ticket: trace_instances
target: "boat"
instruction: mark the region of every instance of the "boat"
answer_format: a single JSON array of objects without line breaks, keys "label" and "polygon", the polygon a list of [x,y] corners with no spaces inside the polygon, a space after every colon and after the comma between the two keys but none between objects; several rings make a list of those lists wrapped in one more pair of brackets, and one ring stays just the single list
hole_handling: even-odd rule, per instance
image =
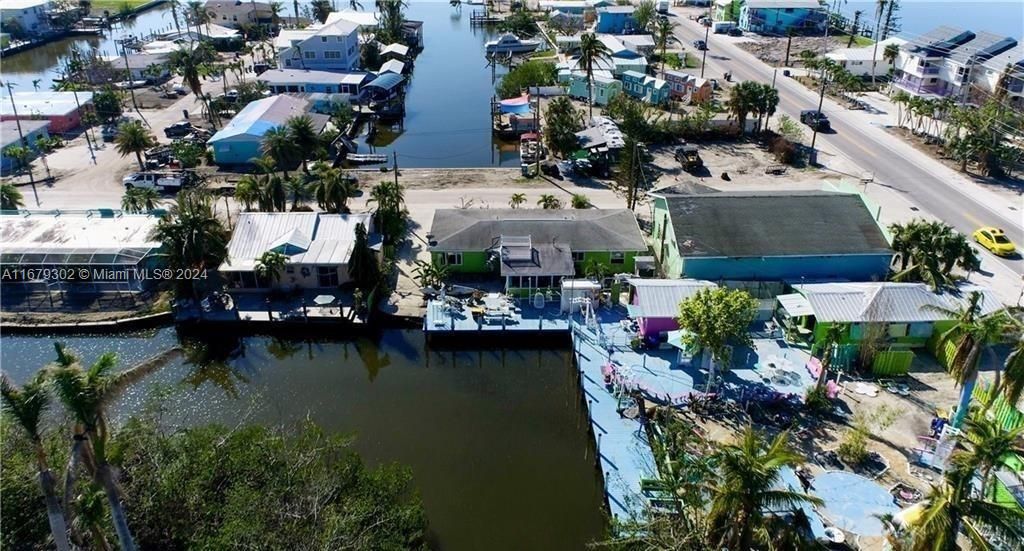
[{"label": "boat", "polygon": [[540,41],[536,40],[521,39],[512,34],[504,34],[498,40],[490,41],[485,44],[485,51],[489,54],[526,53],[532,52],[540,46]]},{"label": "boat", "polygon": [[379,164],[386,163],[388,159],[387,155],[381,154],[350,154],[346,156],[346,161],[353,164]]},{"label": "boat", "polygon": [[543,148],[538,139],[537,133],[526,133],[521,135],[520,140],[520,157],[522,162],[533,162],[544,158]]},{"label": "boat", "polygon": [[128,89],[135,89],[144,87],[148,84],[146,80],[132,80],[130,81],[123,81],[115,83],[114,86],[115,88],[123,90]]}]

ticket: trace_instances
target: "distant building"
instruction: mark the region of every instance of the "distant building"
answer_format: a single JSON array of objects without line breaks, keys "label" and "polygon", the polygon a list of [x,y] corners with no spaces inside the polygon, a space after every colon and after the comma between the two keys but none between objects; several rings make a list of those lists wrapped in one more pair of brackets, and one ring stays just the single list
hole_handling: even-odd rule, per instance
[{"label": "distant building", "polygon": [[270,3],[245,0],[207,0],[205,7],[211,18],[211,22],[229,28],[236,29],[243,24],[262,26],[269,26],[273,24],[273,10]]},{"label": "distant building", "polygon": [[4,121],[17,119],[24,120],[46,120],[50,122],[49,132],[53,134],[61,134],[66,133],[80,126],[82,118],[83,111],[91,108],[93,92],[77,92],[77,103],[74,92],[38,91],[19,91],[13,93],[13,107],[10,99],[0,102],[0,120]]},{"label": "distant building", "polygon": [[306,115],[313,119],[315,130],[319,133],[323,129],[330,117],[310,112],[309,101],[285,95],[279,95],[251,102],[209,140],[209,145],[213,150],[214,162],[219,165],[235,165],[250,164],[252,160],[262,155],[261,148],[263,137],[270,129],[282,126],[291,118]]},{"label": "distant building", "polygon": [[741,29],[756,33],[783,35],[792,29],[804,31],[812,30],[816,31],[824,29],[826,14],[826,7],[817,0],[742,0],[738,24]]},{"label": "distant building", "polygon": [[400,75],[404,73],[405,69],[405,64],[397,59],[393,59],[383,63],[377,73],[379,76],[388,73],[392,73]]},{"label": "distant building", "polygon": [[861,281],[880,280],[886,278],[893,253],[883,232],[859,195],[822,192],[738,192],[690,195],[654,195],[653,247],[667,277],[681,277],[710,280],[761,281],[843,280]]},{"label": "distant building", "polygon": [[647,246],[632,212],[625,209],[437,209],[427,238],[432,261],[435,265],[446,266],[451,273],[472,275],[478,277],[497,273],[509,292],[531,293],[536,290],[558,288],[562,279],[582,274],[587,264],[598,263],[604,266],[607,273],[633,273],[635,256],[646,252]]},{"label": "distant building", "polygon": [[[648,67],[648,63],[646,58],[642,56],[636,57],[613,57],[596,60],[593,65],[593,71],[607,71],[617,78],[627,71],[634,71],[640,73],[646,73]],[[574,56],[567,59],[566,61],[556,64],[556,69],[558,72],[558,81],[562,83],[567,83],[573,73],[583,70],[578,57]]]},{"label": "distant building", "polygon": [[0,122],[0,174],[6,175],[15,168],[16,161],[6,154],[10,148],[23,145],[18,127],[19,123],[27,145],[32,151],[37,151],[37,139],[49,137],[48,129],[50,122],[46,120],[9,120]]},{"label": "distant building", "polygon": [[884,58],[885,48],[890,45],[901,46],[907,41],[897,37],[892,37],[877,43],[877,47],[873,45],[864,47],[840,48],[827,53],[823,56],[834,61],[855,76],[864,77],[872,77],[872,69],[875,76],[886,76],[895,65]]},{"label": "distant building", "polygon": [[616,5],[603,7],[597,9],[597,20],[595,31],[599,33],[622,34],[632,30],[635,25],[633,18],[633,14],[635,9],[633,6],[620,6]]},{"label": "distant building", "polygon": [[380,16],[378,12],[343,10],[330,13],[322,26],[329,26],[339,21],[344,21],[356,25],[360,32],[374,32],[377,28]]},{"label": "distant building", "polygon": [[631,96],[649,103],[657,105],[665,103],[669,100],[670,89],[668,83],[664,80],[645,74],[634,71],[626,71],[621,75],[622,83],[622,88],[625,93]]},{"label": "distant building", "polygon": [[104,59],[111,64],[111,68],[115,71],[125,71],[127,65],[130,76],[129,80],[161,81],[169,77],[171,73],[167,63],[170,55],[163,53],[137,53],[124,56],[109,56]]},{"label": "distant building", "polygon": [[257,76],[257,80],[264,83],[272,93],[342,93],[356,95],[361,91],[363,85],[374,78],[372,74],[364,72],[337,72],[295,69],[270,69]]},{"label": "distant building", "polygon": [[[0,28],[3,32],[16,35],[16,30],[23,34],[31,36],[50,31],[47,13],[50,8],[50,0],[4,0],[0,5]],[[20,37],[24,39],[25,35]]]},{"label": "distant building", "polygon": [[971,100],[976,103],[982,103],[977,99],[980,95],[996,93],[1001,86],[1005,87],[1007,103],[1012,107],[1019,109],[1024,109],[1024,46],[1019,45],[1014,48],[1006,51],[991,58],[981,67],[975,67],[971,74],[976,85],[971,92]]},{"label": "distant building", "polygon": [[345,19],[338,19],[317,28],[298,30],[283,30],[275,40],[275,46],[278,52],[279,68],[283,69],[294,68],[324,70],[345,71],[360,67],[359,26]]},{"label": "distant building", "polygon": [[893,85],[899,89],[917,97],[938,98],[951,96],[965,102],[977,97],[971,90],[977,85],[987,82],[996,82],[995,73],[1005,70],[1007,57],[1001,55],[1012,51],[1018,44],[1017,39],[985,32],[975,32],[947,26],[941,26],[902,45],[895,64]]},{"label": "distant building", "polygon": [[[154,280],[145,278],[144,270],[162,265],[161,244],[151,236],[162,217],[154,215],[130,214],[110,209],[94,209],[85,211],[22,211],[17,214],[0,214],[0,267],[37,273],[48,268],[54,275],[65,272],[75,275],[66,279],[4,281],[5,290],[21,286],[28,291],[58,292],[65,290],[136,292]],[[81,277],[82,269],[86,270],[87,277]]]},{"label": "distant building", "polygon": [[676,70],[666,70],[663,77],[669,86],[670,98],[692,104],[699,104],[712,100],[713,88],[709,80]]},{"label": "distant building", "polygon": [[[350,281],[348,266],[354,249],[356,225],[363,224],[369,235],[371,245],[379,245],[379,235],[373,235],[372,214],[333,214],[306,212],[268,213],[244,212],[239,214],[228,248],[228,257],[218,270],[234,289],[266,289],[275,286],[291,289],[332,289]],[[279,282],[274,283],[256,275],[256,266],[261,256],[270,250],[286,256],[287,261]]]}]

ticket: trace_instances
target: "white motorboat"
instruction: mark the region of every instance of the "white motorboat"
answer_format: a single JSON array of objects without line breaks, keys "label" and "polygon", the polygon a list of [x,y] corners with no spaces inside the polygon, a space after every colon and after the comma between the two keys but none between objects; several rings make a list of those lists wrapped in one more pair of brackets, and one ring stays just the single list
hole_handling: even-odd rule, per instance
[{"label": "white motorboat", "polygon": [[489,54],[527,53],[532,52],[540,46],[540,40],[521,39],[512,34],[503,34],[498,40],[486,42],[485,51]]}]

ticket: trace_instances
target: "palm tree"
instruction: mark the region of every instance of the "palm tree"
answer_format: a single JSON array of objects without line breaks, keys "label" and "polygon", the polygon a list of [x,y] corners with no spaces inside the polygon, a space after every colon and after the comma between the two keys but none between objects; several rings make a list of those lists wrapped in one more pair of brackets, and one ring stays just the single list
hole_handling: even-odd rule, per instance
[{"label": "palm tree", "polygon": [[667,48],[670,43],[679,41],[673,35],[674,25],[667,19],[659,19],[658,23],[654,26],[653,31],[655,46],[660,50],[661,66],[661,73],[664,75]]},{"label": "palm tree", "polygon": [[56,548],[60,551],[70,550],[67,521],[56,493],[56,481],[48,465],[47,454],[42,442],[41,427],[41,420],[50,403],[46,387],[45,372],[39,372],[36,376],[20,388],[8,379],[6,374],[0,374],[0,398],[2,398],[3,410],[11,416],[26,434],[34,449],[40,485],[46,506],[49,525]]},{"label": "palm tree", "polygon": [[956,540],[962,529],[976,549],[992,549],[990,533],[1011,542],[1024,540],[1024,512],[1014,506],[995,503],[974,495],[971,489],[974,471],[961,466],[947,470],[944,481],[932,487],[921,504],[919,517],[910,524],[909,530],[912,541],[909,551],[953,551],[959,548]]},{"label": "palm tree", "polygon": [[349,0],[350,9],[354,11],[361,11],[363,7],[361,3],[357,0]]},{"label": "palm tree", "polygon": [[209,105],[209,101],[202,91],[202,78],[212,72],[210,62],[213,56],[208,43],[202,42],[193,48],[184,45],[171,53],[167,62],[172,71],[181,76],[185,85],[189,88],[196,98],[203,102],[211,122],[216,123]]},{"label": "palm tree", "polygon": [[90,533],[94,547],[102,551],[111,551],[111,547],[107,539],[103,529],[104,524],[109,520],[103,503],[105,498],[103,491],[94,484],[90,483],[75,499],[75,507],[77,511],[72,523],[76,533]]},{"label": "palm tree", "polygon": [[633,12],[632,18],[637,30],[644,32],[649,31],[654,23],[657,15],[655,4],[653,0],[641,0],[636,6]]},{"label": "palm tree", "polygon": [[952,460],[956,465],[977,473],[980,478],[980,493],[983,498],[992,498],[991,475],[993,470],[1001,466],[1007,460],[1024,453],[1024,444],[1020,443],[1020,438],[1024,433],[1024,425],[1011,430],[1005,429],[1001,421],[990,419],[982,412],[977,412],[964,420],[965,437],[960,440],[967,449],[954,452]]},{"label": "palm tree", "polygon": [[180,24],[178,10],[181,9],[180,0],[167,0],[170,7],[173,20],[175,27],[176,32],[180,33]]},{"label": "palm tree", "polygon": [[714,548],[752,549],[755,532],[764,524],[766,511],[777,511],[797,508],[803,504],[821,505],[821,499],[809,495],[781,488],[781,472],[783,468],[796,466],[803,461],[800,455],[791,450],[788,444],[788,432],[781,432],[770,442],[766,442],[759,433],[750,427],[746,427],[739,443],[726,445],[715,454],[720,462],[718,477],[712,483],[712,497],[709,521]]},{"label": "palm tree", "polygon": [[589,199],[586,195],[580,194],[573,194],[571,198],[571,204],[573,209],[586,209],[592,207],[591,203]]},{"label": "palm tree", "polygon": [[12,184],[2,184],[0,187],[0,210],[17,210],[24,206],[24,198],[21,192]]},{"label": "palm tree", "polygon": [[449,3],[451,7],[456,8],[457,12],[461,12],[462,7],[462,3],[461,0],[449,0]]},{"label": "palm tree", "polygon": [[383,235],[385,244],[394,245],[403,240],[408,230],[407,220],[408,212],[405,206],[404,197],[404,188],[397,182],[383,181],[371,189],[368,204],[375,204],[374,221],[378,229]]},{"label": "palm tree", "polygon": [[118,128],[118,133],[115,139],[116,150],[123,157],[127,156],[134,153],[136,155],[138,164],[140,170],[145,170],[142,153],[151,148],[155,147],[158,143],[155,137],[140,121],[132,120],[120,124]]},{"label": "palm tree", "polygon": [[993,389],[988,401],[985,405],[986,412],[1000,395],[1007,404],[1018,404],[1024,391],[1024,336],[1018,335],[1014,346],[1005,361],[1002,373],[997,373],[998,380]]},{"label": "palm tree", "polygon": [[260,204],[262,197],[262,191],[256,179],[250,175],[245,175],[237,182],[234,192],[234,198],[242,203],[245,211],[251,211],[254,204]]},{"label": "palm tree", "polygon": [[746,122],[748,114],[756,110],[757,98],[760,88],[758,83],[751,81],[744,81],[734,86],[727,101],[726,107],[731,116],[735,118],[742,133],[746,127]]},{"label": "palm tree", "polygon": [[259,179],[263,192],[262,193],[265,202],[262,209],[269,212],[283,212],[287,210],[287,190],[284,179],[274,174],[269,176],[260,176]]},{"label": "palm tree", "polygon": [[561,201],[552,194],[542,194],[536,204],[543,209],[549,210],[558,209],[562,208]]},{"label": "palm tree", "polygon": [[313,17],[322,24],[325,23],[332,10],[331,2],[328,0],[313,0],[311,3]]},{"label": "palm tree", "polygon": [[819,374],[816,386],[817,391],[821,391],[825,386],[829,370],[834,359],[836,346],[840,343],[847,332],[848,325],[840,323],[834,323],[827,328],[824,342],[822,346],[822,351],[821,370]]},{"label": "palm tree", "polygon": [[579,64],[585,72],[587,77],[589,112],[590,117],[593,118],[593,84],[594,64],[603,61],[610,61],[610,53],[607,47],[597,37],[594,33],[583,33],[580,40]]},{"label": "palm tree", "polygon": [[940,335],[940,345],[944,346],[948,343],[954,343],[954,350],[947,367],[956,384],[961,387],[961,394],[955,415],[951,423],[953,427],[959,428],[968,413],[973,392],[977,379],[981,356],[984,350],[1005,335],[1008,327],[1006,315],[1002,310],[985,316],[980,316],[982,293],[973,290],[964,305],[956,310],[952,310],[931,306],[927,308],[946,314],[955,322],[953,326]]},{"label": "palm tree", "polygon": [[302,152],[294,141],[287,126],[279,126],[268,130],[264,135],[262,139],[261,146],[262,153],[273,159],[277,168],[281,170],[286,178],[288,177],[288,168],[293,165]]},{"label": "palm tree", "polygon": [[121,206],[122,210],[129,213],[142,213],[151,211],[156,209],[160,201],[160,195],[154,188],[140,188],[134,187],[126,190],[122,197]]},{"label": "palm tree", "polygon": [[267,250],[257,260],[254,266],[256,275],[271,282],[271,285],[280,281],[284,269],[289,260],[287,256],[278,252]]},{"label": "palm tree", "polygon": [[[200,189],[189,189],[178,193],[176,204],[171,207],[169,215],[159,222],[152,236],[163,244],[164,255],[170,268],[177,269],[212,270],[220,266],[227,255],[227,246],[230,234],[215,214],[212,196]],[[179,290],[190,290],[191,294],[196,295],[195,279],[179,280]]]},{"label": "palm tree", "polygon": [[899,90],[891,96],[892,101],[897,107],[897,126],[903,127],[903,109],[908,105],[910,97],[908,93],[902,90]]},{"label": "palm tree", "polygon": [[300,176],[293,176],[284,183],[285,189],[291,198],[291,210],[296,211],[300,203],[306,201],[312,197],[309,184]]},{"label": "palm tree", "polygon": [[316,200],[319,208],[331,213],[346,213],[350,211],[347,205],[348,200],[355,195],[358,189],[358,181],[345,175],[339,170],[323,163],[318,163],[313,166],[314,179],[312,185],[313,196]]},{"label": "palm tree", "polygon": [[876,24],[873,38],[874,40],[874,47],[872,57],[872,66],[871,70],[872,88],[875,84],[875,78],[878,48],[878,44],[881,40],[880,35],[881,23],[888,0],[876,0]]},{"label": "palm tree", "polygon": [[307,158],[319,148],[320,142],[311,117],[306,115],[289,118],[286,122],[287,128],[290,138],[296,147],[302,162],[303,171],[308,174]]},{"label": "palm tree", "polygon": [[509,202],[509,206],[514,209],[517,209],[527,201],[526,195],[523,193],[514,193],[511,197]]}]

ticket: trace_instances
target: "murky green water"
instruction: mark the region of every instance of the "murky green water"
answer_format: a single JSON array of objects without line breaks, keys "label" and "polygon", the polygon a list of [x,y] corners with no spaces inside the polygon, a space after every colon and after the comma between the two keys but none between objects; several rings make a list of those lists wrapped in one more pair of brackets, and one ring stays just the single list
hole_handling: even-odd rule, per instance
[{"label": "murky green water", "polygon": [[[195,366],[179,360],[143,381],[114,405],[117,420],[143,405],[155,386],[172,391],[165,403],[169,423],[293,423],[308,416],[328,430],[356,435],[355,447],[371,463],[396,461],[410,466],[424,502],[435,542],[440,549],[465,550],[581,549],[602,534],[601,492],[586,434],[586,415],[581,406],[568,350],[511,350],[427,351],[421,331],[385,331],[376,339],[310,343],[259,337],[220,341],[207,359],[224,359]],[[172,345],[178,340],[173,328],[116,337],[62,338],[89,361],[107,350],[117,352],[123,362],[139,361]],[[53,357],[51,337],[7,336],[0,340],[1,367],[15,380],[23,380]]]}]

